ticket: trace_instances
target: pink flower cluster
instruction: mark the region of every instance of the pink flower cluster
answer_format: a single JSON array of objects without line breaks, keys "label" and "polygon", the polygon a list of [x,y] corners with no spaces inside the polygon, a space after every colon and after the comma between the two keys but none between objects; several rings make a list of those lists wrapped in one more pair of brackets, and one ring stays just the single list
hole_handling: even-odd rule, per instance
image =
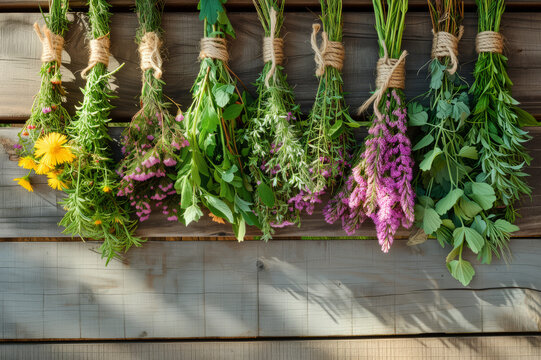
[{"label": "pink flower cluster", "polygon": [[368,217],[372,219],[376,227],[378,240],[383,252],[388,252],[393,242],[395,234],[401,224],[405,228],[410,228],[414,220],[414,193],[411,185],[412,177],[413,161],[411,155],[411,143],[406,134],[407,126],[407,112],[403,99],[403,95],[394,90],[388,92],[382,117],[376,118],[369,131],[369,135],[365,142],[365,149],[342,190],[328,203],[324,210],[325,220],[331,224],[341,218],[344,230],[351,236],[359,227],[361,223]]}]

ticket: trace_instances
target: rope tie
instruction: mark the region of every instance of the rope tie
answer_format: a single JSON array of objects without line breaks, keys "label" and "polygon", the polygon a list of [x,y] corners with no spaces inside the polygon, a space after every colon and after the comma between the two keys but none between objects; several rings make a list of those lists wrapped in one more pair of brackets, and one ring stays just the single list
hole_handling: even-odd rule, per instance
[{"label": "rope tie", "polygon": [[434,58],[440,58],[449,57],[450,59],[451,67],[447,70],[450,75],[454,74],[458,67],[458,44],[462,37],[464,29],[463,26],[460,26],[458,36],[454,36],[453,34],[443,31],[435,32],[432,30],[433,35],[433,39],[431,56],[434,60]]},{"label": "rope tie", "polygon": [[84,79],[86,79],[87,73],[95,66],[99,63],[104,64],[106,68],[109,64],[110,51],[109,53],[110,45],[109,33],[96,39],[92,39],[90,42],[90,54],[88,66],[82,71],[81,76]]},{"label": "rope tie", "polygon": [[374,113],[379,119],[382,115],[378,108],[381,101],[386,90],[390,88],[403,89],[405,88],[405,59],[408,55],[407,51],[403,51],[398,59],[389,58],[386,46],[384,41],[381,42],[384,53],[384,58],[378,59],[377,64],[376,90],[370,98],[364,102],[362,106],[358,110],[359,115],[366,111],[371,104],[373,104]]},{"label": "rope tie", "polygon": [[41,61],[44,63],[55,61],[61,66],[62,52],[64,44],[64,38],[60,35],[52,33],[44,24],[42,30],[36,22],[33,26],[36,33],[39,38],[42,45],[42,50]]},{"label": "rope tie", "polygon": [[214,37],[205,37],[201,39],[200,44],[201,48],[199,56],[200,59],[208,58],[220,60],[225,63],[227,63],[229,59],[229,55],[227,49],[227,43],[226,39],[222,38]]},{"label": "rope tie", "polygon": [[317,76],[321,76],[324,74],[326,66],[330,66],[340,71],[342,71],[345,54],[344,46],[341,42],[331,41],[328,40],[328,36],[326,32],[322,30],[321,37],[321,44],[318,48],[317,41],[317,35],[321,28],[321,24],[313,24],[313,31],[311,37],[311,45],[315,55],[314,59],[317,65],[316,74]]},{"label": "rope tie", "polygon": [[476,49],[477,53],[487,52],[492,53],[496,53],[503,54],[504,42],[503,36],[500,33],[491,31],[485,31],[477,34],[476,39]]},{"label": "rope tie", "polygon": [[162,60],[160,50],[162,42],[159,36],[156,32],[146,32],[142,38],[138,49],[140,57],[140,67],[143,72],[150,69],[154,69],[154,74],[153,74],[156,79],[160,79],[163,73],[162,68]]},{"label": "rope tie", "polygon": [[275,34],[277,25],[277,14],[276,10],[272,7],[270,14],[270,36],[263,39],[263,59],[265,63],[272,62],[271,67],[268,72],[265,79],[265,85],[269,88],[269,79],[275,75],[277,65],[281,65],[284,59],[283,46],[283,39],[279,38],[275,38]]}]

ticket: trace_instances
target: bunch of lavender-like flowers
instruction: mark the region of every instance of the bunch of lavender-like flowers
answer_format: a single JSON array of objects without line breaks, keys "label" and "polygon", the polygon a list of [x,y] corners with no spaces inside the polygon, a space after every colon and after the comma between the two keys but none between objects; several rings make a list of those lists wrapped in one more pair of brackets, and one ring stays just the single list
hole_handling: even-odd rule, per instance
[{"label": "bunch of lavender-like flowers", "polygon": [[[413,162],[411,156],[411,144],[406,134],[407,126],[407,111],[402,90],[393,86],[391,81],[391,87],[378,89],[381,95],[376,97],[374,120],[365,143],[365,147],[345,186],[329,203],[324,210],[325,220],[331,224],[340,218],[346,231],[352,235],[366,217],[370,217],[375,223],[379,242],[384,252],[388,252],[394,239],[394,235],[401,224],[408,229],[414,221],[414,193],[411,186]],[[380,51],[381,61],[391,75],[403,64],[405,54],[400,55],[400,47],[405,13],[407,9],[407,1],[403,0],[390,2],[388,11],[384,12],[380,1],[375,1],[376,27],[381,44]],[[386,81],[378,82],[378,86]]]},{"label": "bunch of lavender-like flowers", "polygon": [[264,241],[271,237],[274,227],[282,227],[299,223],[300,212],[287,202],[300,191],[311,188],[311,179],[307,164],[304,160],[304,150],[293,122],[299,118],[299,106],[295,104],[293,92],[280,65],[283,59],[282,41],[279,37],[280,29],[283,22],[284,0],[253,0],[265,32],[265,65],[257,83],[257,87],[259,96],[252,109],[252,117],[249,122],[247,129],[242,136],[251,150],[248,162],[253,182],[257,185],[257,192],[254,197],[254,208],[262,227]]},{"label": "bunch of lavender-like flowers", "polygon": [[189,144],[183,136],[179,124],[183,119],[183,115],[179,113],[175,118],[167,111],[167,105],[164,101],[163,89],[164,83],[161,79],[161,61],[159,54],[161,42],[160,35],[161,31],[160,27],[163,2],[151,0],[136,0],[136,9],[140,24],[137,36],[141,58],[141,66],[143,73],[143,84],[141,94],[141,108],[133,117],[131,122],[124,132],[122,138],[122,151],[125,156],[121,163],[117,172],[122,177],[117,195],[129,198],[131,206],[135,208],[139,221],[144,221],[148,219],[154,207],[161,210],[169,221],[177,221],[177,212],[181,199],[174,188],[174,183],[168,175],[172,176],[176,175],[176,165],[180,160],[182,149]]}]

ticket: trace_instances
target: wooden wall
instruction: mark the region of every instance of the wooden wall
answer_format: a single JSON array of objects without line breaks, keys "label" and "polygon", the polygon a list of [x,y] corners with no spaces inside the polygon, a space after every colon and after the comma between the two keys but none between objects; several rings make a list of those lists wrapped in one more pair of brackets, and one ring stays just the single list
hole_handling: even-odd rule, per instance
[{"label": "wooden wall", "polygon": [[[0,340],[86,339],[170,339],[395,335],[475,333],[479,334],[541,332],[541,246],[538,239],[541,235],[541,129],[529,128],[534,138],[528,145],[534,161],[530,169],[533,197],[524,201],[517,237],[511,241],[513,260],[510,265],[498,260],[491,266],[476,264],[477,275],[467,289],[450,277],[443,261],[447,252],[433,240],[415,247],[406,246],[407,231],[402,231],[390,254],[381,254],[375,240],[345,240],[339,226],[326,225],[319,214],[303,219],[303,228],[284,229],[269,244],[251,240],[246,243],[179,240],[228,240],[232,234],[231,229],[204,221],[187,228],[155,218],[140,226],[139,233],[150,238],[149,242],[106,267],[96,250],[99,244],[64,237],[56,225],[63,212],[56,204],[59,194],[48,189],[43,178],[32,195],[19,188],[11,179],[22,174],[12,150],[17,128],[0,128]],[[33,96],[38,89],[40,44],[30,25],[39,20],[38,1],[11,0],[0,2],[0,122],[19,125],[28,116]],[[541,1],[510,1],[502,23],[515,97],[536,117],[541,120]],[[167,52],[165,67],[166,93],[185,107],[190,103],[189,91],[197,71],[198,42],[202,29],[195,12],[195,0],[168,0],[164,18]],[[348,103],[353,108],[361,104],[373,88],[377,48],[373,17],[368,0],[345,0],[344,40],[346,49],[345,82]],[[316,19],[317,0],[289,0],[286,22],[286,70],[304,110],[308,112],[317,86],[309,40],[312,22]],[[111,68],[125,62],[115,81],[119,95],[113,115],[115,121],[126,121],[135,113],[140,83],[137,53],[133,38],[137,22],[128,0],[112,0],[114,7]],[[233,70],[250,87],[261,68],[261,28],[249,0],[230,0],[230,15],[239,37],[230,43]],[[407,95],[412,98],[427,90],[426,69],[418,70],[428,62],[431,44],[430,21],[423,0],[411,0],[412,10],[408,15],[403,47],[411,53],[407,60]],[[80,72],[86,65],[87,57],[84,15],[73,12],[63,67],[65,84],[70,95],[69,110],[80,100]],[[435,345],[448,355],[453,351],[478,348],[477,355],[497,358],[513,347],[535,355],[539,340],[507,338],[506,350],[490,337],[432,342],[421,338],[407,341],[411,349]],[[364,354],[395,356],[404,345],[373,345],[369,353],[365,345],[328,340],[318,343],[314,358],[356,358]],[[461,74],[470,80],[475,59],[474,44],[477,23],[472,0],[468,0],[465,35],[460,45]],[[239,346],[216,345],[221,354],[234,352],[238,358],[269,345],[234,343]],[[300,358],[289,354],[307,353],[307,342],[298,345],[281,343],[272,352],[289,359]],[[31,354],[38,347],[0,346],[0,359],[3,354]],[[367,225],[357,234],[370,238],[375,236],[372,225]],[[300,240],[301,236],[327,236],[328,240]],[[82,1],[72,3],[77,10],[85,10]],[[429,353],[419,351],[412,356],[421,359]],[[67,353],[85,352],[75,345]]]}]

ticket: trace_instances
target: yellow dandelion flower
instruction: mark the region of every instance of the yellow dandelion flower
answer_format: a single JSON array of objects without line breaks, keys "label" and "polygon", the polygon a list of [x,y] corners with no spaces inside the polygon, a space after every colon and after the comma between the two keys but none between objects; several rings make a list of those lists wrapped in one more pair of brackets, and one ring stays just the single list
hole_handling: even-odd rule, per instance
[{"label": "yellow dandelion flower", "polygon": [[58,164],[66,163],[70,163],[74,160],[75,156],[71,151],[71,147],[64,145],[67,141],[67,136],[54,132],[38,139],[35,144],[35,157],[40,158],[40,162],[50,167],[54,167]]},{"label": "yellow dandelion flower", "polygon": [[109,186],[104,186],[102,190],[103,192],[108,193],[112,190],[111,189]]},{"label": "yellow dandelion flower", "polygon": [[56,190],[62,190],[66,188],[68,188],[67,187],[66,183],[65,183],[58,178],[59,173],[61,172],[50,172],[47,174],[48,180],[48,185],[52,188]]},{"label": "yellow dandelion flower", "polygon": [[36,174],[40,175],[44,175],[47,174],[53,170],[53,168],[45,164],[46,163],[39,162],[36,167],[35,170]]},{"label": "yellow dandelion flower", "polygon": [[33,192],[33,188],[29,180],[29,176],[25,176],[21,178],[16,178],[12,180],[17,181],[18,185],[22,186],[22,187],[30,192]]},{"label": "yellow dandelion flower", "polygon": [[37,166],[37,164],[33,158],[29,156],[26,156],[19,159],[18,166],[28,170],[35,170]]},{"label": "yellow dandelion flower", "polygon": [[209,217],[210,217],[212,221],[220,224],[225,224],[225,222],[223,218],[217,216],[212,213],[209,213]]},{"label": "yellow dandelion flower", "polygon": [[96,225],[101,225],[102,223],[102,221],[98,219],[99,220],[95,220],[94,223]]}]

